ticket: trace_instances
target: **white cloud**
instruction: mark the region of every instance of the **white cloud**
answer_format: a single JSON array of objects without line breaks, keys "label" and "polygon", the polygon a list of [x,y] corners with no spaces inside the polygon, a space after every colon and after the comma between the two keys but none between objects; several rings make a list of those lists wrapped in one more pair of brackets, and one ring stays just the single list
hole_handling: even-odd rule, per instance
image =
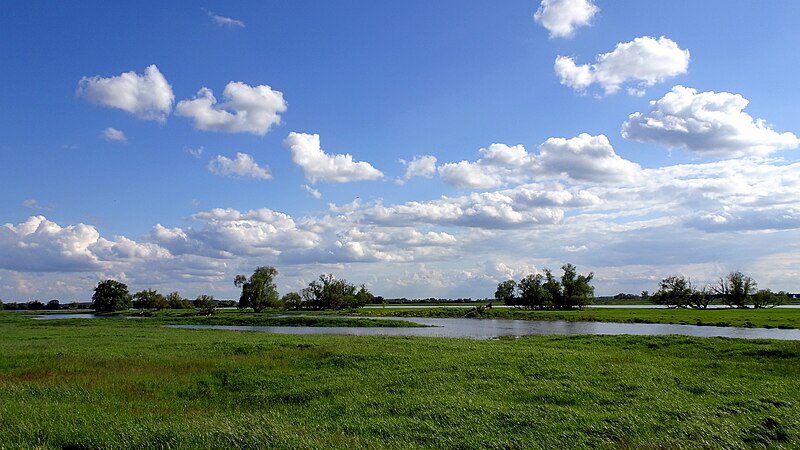
[{"label": "white cloud", "polygon": [[427,155],[421,156],[414,156],[412,160],[408,161],[401,159],[400,161],[406,168],[403,178],[406,181],[414,177],[422,177],[431,178],[436,172],[436,165],[437,159],[435,156]]},{"label": "white cloud", "polygon": [[234,209],[215,208],[208,212],[198,213],[192,216],[193,220],[202,224],[201,230],[174,228],[166,228],[157,223],[151,234],[152,240],[177,255],[186,254],[228,258],[236,256],[279,255],[282,251],[295,248],[308,248],[317,245],[319,238],[315,233],[300,229],[292,218],[286,214],[263,208],[242,213]]},{"label": "white cloud", "polygon": [[554,70],[561,79],[561,84],[568,86],[580,92],[585,91],[591,84],[596,84],[603,88],[605,95],[617,92],[623,84],[631,82],[636,83],[636,87],[627,91],[633,95],[639,96],[643,95],[642,87],[646,87],[683,73],[687,72],[690,56],[689,51],[680,48],[677,43],[663,36],[658,39],[645,36],[636,38],[632,41],[618,44],[612,52],[598,55],[596,64],[577,65],[572,57],[558,56],[555,61]]},{"label": "white cloud", "polygon": [[286,111],[287,105],[282,93],[272,89],[269,85],[250,86],[244,83],[231,81],[227,84],[223,92],[223,103],[217,105],[217,101],[210,89],[203,87],[192,100],[181,100],[176,107],[176,114],[194,119],[195,127],[202,130],[234,133],[239,132],[245,132],[261,135],[266,134],[273,125],[280,124],[281,120],[280,114]]},{"label": "white cloud", "polygon": [[319,181],[344,183],[348,182],[380,179],[384,174],[366,162],[355,162],[350,154],[327,154],[321,148],[319,135],[291,132],[284,141],[285,147],[290,150],[293,162],[299,166],[303,171],[306,179],[312,184]]},{"label": "white cloud", "polygon": [[550,138],[541,145],[537,163],[548,173],[558,173],[563,174],[575,180],[583,180],[597,182],[608,182],[632,180],[641,169],[638,164],[625,160],[616,154],[606,136],[602,135],[594,136],[584,133],[572,139],[556,138]]},{"label": "white cloud", "polygon": [[108,127],[103,131],[103,135],[106,140],[124,143],[127,143],[127,138],[125,134],[120,130],[114,128]]},{"label": "white cloud", "polygon": [[617,155],[605,135],[593,136],[583,133],[572,139],[550,138],[539,146],[539,155],[528,153],[522,145],[510,146],[503,144],[493,144],[478,151],[482,157],[475,162],[462,161],[458,163],[446,163],[438,167],[440,177],[447,183],[457,187],[468,188],[491,188],[513,183],[525,183],[537,178],[567,178],[577,181],[608,182],[619,182],[633,179],[641,169],[638,165],[624,159]]},{"label": "white cloud", "polygon": [[313,188],[307,184],[304,184],[303,187],[309,195],[316,199],[321,199],[322,195],[320,191],[316,189]]},{"label": "white cloud", "polygon": [[599,9],[591,0],[542,0],[539,8],[534,15],[535,20],[549,31],[551,38],[572,38],[577,27],[590,25],[592,19]]},{"label": "white cloud", "polygon": [[650,102],[650,111],[644,114],[639,112],[632,114],[622,127],[622,136],[627,139],[643,142],[651,142],[671,148],[682,148],[704,156],[729,157],[754,156],[765,156],[779,150],[796,148],[800,143],[800,138],[789,132],[779,133],[775,131],[762,119],[754,119],[743,111],[749,102],[739,94],[708,92],[699,93],[694,89],[677,85],[661,99]]},{"label": "white cloud", "polygon": [[69,272],[98,270],[109,267],[110,262],[114,260],[125,260],[137,258],[171,258],[169,252],[162,248],[152,244],[140,244],[123,237],[116,237],[113,241],[103,238],[93,226],[81,224],[62,227],[42,216],[31,216],[24,222],[17,225],[7,224],[0,227],[0,268],[18,271],[57,272]]},{"label": "white cloud", "polygon": [[206,9],[205,11],[215,24],[219,26],[236,27],[244,28],[245,26],[244,22],[240,20],[218,15]]},{"label": "white cloud", "polygon": [[155,65],[150,65],[145,70],[143,75],[139,75],[132,71],[114,77],[104,78],[98,76],[90,77],[83,77],[78,84],[77,95],[92,103],[121,109],[135,115],[140,119],[164,121],[170,112],[174,99],[174,95],[170,85]]},{"label": "white cloud", "polygon": [[255,161],[251,155],[244,153],[237,152],[235,160],[230,159],[222,155],[218,155],[208,163],[208,170],[212,173],[222,176],[233,177],[249,177],[258,179],[269,180],[273,178],[268,167],[260,167]]}]

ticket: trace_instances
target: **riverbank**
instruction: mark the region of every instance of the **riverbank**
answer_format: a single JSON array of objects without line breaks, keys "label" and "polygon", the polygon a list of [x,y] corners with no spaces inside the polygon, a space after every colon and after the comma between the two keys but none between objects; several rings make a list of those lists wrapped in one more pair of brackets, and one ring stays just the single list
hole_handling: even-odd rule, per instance
[{"label": "riverbank", "polygon": [[800,443],[800,343],[709,338],[613,336],[533,337],[487,341],[455,339],[335,336],[299,336],[165,328],[155,321],[122,319],[45,321],[0,314],[3,338],[0,342],[0,413],[4,448],[353,448],[716,448],[791,447]]}]

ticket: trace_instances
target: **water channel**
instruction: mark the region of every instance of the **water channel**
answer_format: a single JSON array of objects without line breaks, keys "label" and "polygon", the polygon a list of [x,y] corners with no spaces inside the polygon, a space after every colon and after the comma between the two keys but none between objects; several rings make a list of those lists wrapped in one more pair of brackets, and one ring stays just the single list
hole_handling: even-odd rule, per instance
[{"label": "water channel", "polygon": [[369,336],[410,336],[485,339],[539,335],[679,335],[702,337],[722,337],[752,339],[800,340],[800,329],[775,329],[659,324],[554,321],[538,321],[495,319],[421,318],[395,318],[381,317],[381,319],[400,320],[425,325],[429,327],[304,327],[266,326],[168,325],[172,328],[211,329],[288,334],[327,334]]}]

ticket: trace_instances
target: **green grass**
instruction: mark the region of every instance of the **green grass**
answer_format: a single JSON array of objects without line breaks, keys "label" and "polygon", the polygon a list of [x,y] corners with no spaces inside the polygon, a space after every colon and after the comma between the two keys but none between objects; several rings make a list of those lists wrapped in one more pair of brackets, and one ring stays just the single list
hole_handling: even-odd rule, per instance
[{"label": "green grass", "polygon": [[[550,310],[530,310],[507,308],[496,308],[482,312],[482,318],[530,320],[552,320],[639,323],[682,324],[708,326],[722,326],[768,328],[800,328],[800,309],[734,309],[730,308],[701,310],[691,309],[627,308],[601,309],[588,308],[581,310],[564,311]],[[321,314],[337,315],[388,317],[439,317],[443,318],[464,317],[468,310],[463,308],[433,308],[405,309],[388,307],[384,308],[349,310],[341,312],[327,311]]]},{"label": "green grass", "polygon": [[796,448],[800,443],[800,342],[750,341],[717,338],[605,336],[535,337],[489,341],[425,338],[286,335],[164,328],[157,321],[120,319],[37,321],[0,312],[0,449],[112,448],[584,448],[660,449],[665,448]]}]

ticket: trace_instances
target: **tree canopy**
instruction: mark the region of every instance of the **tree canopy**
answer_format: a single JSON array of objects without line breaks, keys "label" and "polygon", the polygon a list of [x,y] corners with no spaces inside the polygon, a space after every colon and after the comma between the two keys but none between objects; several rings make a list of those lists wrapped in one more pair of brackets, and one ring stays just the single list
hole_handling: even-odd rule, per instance
[{"label": "tree canopy", "polygon": [[285,304],[287,308],[320,310],[325,309],[344,309],[362,307],[372,302],[374,297],[362,284],[359,288],[343,279],[337,279],[333,274],[322,274],[318,279],[311,282],[306,288],[302,289],[299,295],[299,302],[296,296],[285,296]]},{"label": "tree canopy", "polygon": [[592,272],[587,275],[578,274],[575,266],[569,263],[562,266],[563,274],[560,280],[555,277],[550,269],[545,269],[543,273],[525,275],[518,283],[513,280],[509,280],[499,283],[495,295],[496,299],[510,305],[537,309],[546,308],[563,309],[580,308],[590,303],[594,295],[594,289],[590,284],[593,277]]},{"label": "tree canopy", "polygon": [[274,283],[274,279],[278,272],[274,267],[268,266],[261,266],[256,269],[253,274],[248,278],[243,275],[236,275],[234,282],[235,285],[242,288],[242,292],[240,297],[238,306],[240,309],[251,308],[256,312],[260,312],[269,307],[274,307],[279,305],[279,298],[276,284]]},{"label": "tree canopy", "polygon": [[93,306],[96,311],[105,312],[111,312],[129,309],[132,305],[131,298],[126,284],[111,279],[99,282],[92,297]]}]

